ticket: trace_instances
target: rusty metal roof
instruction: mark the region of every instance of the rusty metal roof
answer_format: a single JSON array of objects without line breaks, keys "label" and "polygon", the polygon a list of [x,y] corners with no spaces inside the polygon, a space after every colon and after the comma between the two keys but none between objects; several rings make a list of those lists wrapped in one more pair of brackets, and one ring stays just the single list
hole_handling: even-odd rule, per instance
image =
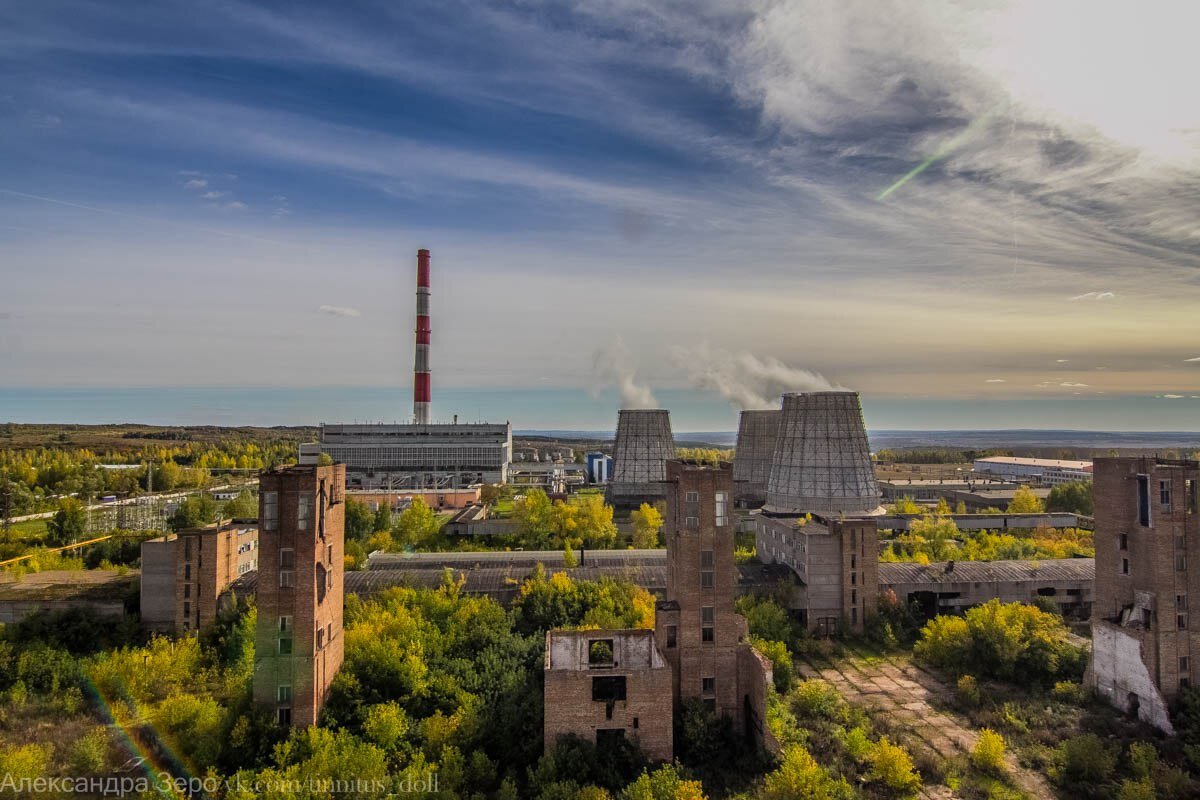
[{"label": "rusty metal roof", "polygon": [[1093,581],[1095,576],[1095,561],[1090,558],[1052,559],[1034,561],[1021,560],[937,562],[925,565],[908,562],[881,562],[878,567],[879,581],[882,586],[897,584],[964,582],[989,583],[1043,581]]}]

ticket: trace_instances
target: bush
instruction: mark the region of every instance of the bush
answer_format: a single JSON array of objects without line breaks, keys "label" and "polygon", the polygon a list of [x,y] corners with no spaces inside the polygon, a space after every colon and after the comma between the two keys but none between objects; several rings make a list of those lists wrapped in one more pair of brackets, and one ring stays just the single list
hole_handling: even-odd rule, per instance
[{"label": "bush", "polygon": [[1158,796],[1153,782],[1149,779],[1126,779],[1121,784],[1117,794],[1117,800],[1157,800]]},{"label": "bush", "polygon": [[799,681],[789,696],[793,708],[798,715],[810,718],[832,720],[841,719],[843,701],[840,695],[832,685],[821,679]]},{"label": "bush", "polygon": [[1116,766],[1116,754],[1095,734],[1087,733],[1067,739],[1057,749],[1059,783],[1068,788],[1094,788],[1109,781],[1113,774]]},{"label": "bush", "polygon": [[964,704],[970,707],[977,707],[981,702],[982,696],[976,679],[972,675],[966,674],[960,677],[956,683],[956,695]]},{"label": "bush", "polygon": [[758,800],[829,800],[852,797],[851,789],[844,778],[834,778],[827,770],[817,763],[810,753],[801,746],[792,745],[782,751],[779,768],[765,776],[757,795]]},{"label": "bush", "polygon": [[1148,742],[1133,742],[1129,748],[1129,757],[1130,771],[1135,779],[1148,779],[1153,777],[1158,763],[1158,753],[1156,748]]},{"label": "bush", "polygon": [[914,794],[921,789],[921,780],[915,769],[912,759],[904,748],[893,744],[884,736],[871,749],[866,756],[870,767],[867,779],[879,782],[893,793],[902,796]]},{"label": "bush", "polygon": [[627,786],[621,794],[622,800],[704,800],[704,793],[700,781],[684,780],[680,775],[677,767],[673,765],[665,765],[652,772],[646,771],[641,774],[636,781]]},{"label": "bush", "polygon": [[71,767],[77,774],[92,775],[101,773],[107,765],[110,743],[108,731],[105,727],[99,726],[94,728],[72,745],[70,759]]},{"label": "bush", "polygon": [[1008,681],[1048,681],[1068,678],[1079,680],[1086,663],[1086,651],[1070,643],[1069,631],[1060,617],[1020,603],[1005,604],[996,599],[967,611],[963,617],[938,616],[926,624],[914,649],[918,656],[938,666],[957,672],[967,672]]},{"label": "bush", "polygon": [[1075,704],[1082,702],[1084,696],[1082,684],[1071,681],[1059,681],[1054,684],[1052,694],[1054,698],[1063,702]]},{"label": "bush", "polygon": [[751,643],[759,652],[771,662],[775,689],[778,693],[783,694],[789,691],[795,681],[795,671],[791,653],[783,642],[765,640],[752,636]]},{"label": "bush", "polygon": [[971,762],[976,768],[989,773],[996,774],[1004,771],[1005,742],[1001,734],[986,728],[981,730],[978,740],[972,750],[970,757]]}]

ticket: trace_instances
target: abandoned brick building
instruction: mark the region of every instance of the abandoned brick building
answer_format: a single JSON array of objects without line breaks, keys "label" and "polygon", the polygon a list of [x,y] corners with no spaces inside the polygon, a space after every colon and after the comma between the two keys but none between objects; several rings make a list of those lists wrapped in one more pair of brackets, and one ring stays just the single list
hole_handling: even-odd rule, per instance
[{"label": "abandoned brick building", "polygon": [[1095,601],[1093,611],[1093,653],[1087,681],[1109,702],[1170,734],[1172,730],[1168,711],[1182,689],[1194,683],[1200,673],[1195,661],[1200,654],[1200,624],[1188,608],[1200,595],[1200,569],[1192,569],[1200,554],[1190,551],[1197,546],[1197,483],[1200,479],[1200,462],[1148,457],[1097,458],[1093,465],[1095,508]]},{"label": "abandoned brick building", "polygon": [[328,695],[330,685],[343,661],[344,511],[345,465],[295,466],[266,471],[260,475],[259,571],[257,583],[257,620],[253,690],[255,702],[272,710],[279,724],[305,727],[315,724]]},{"label": "abandoned brick building", "polygon": [[731,467],[668,460],[665,471],[667,570],[665,598],[657,603],[654,631],[631,630],[551,631],[546,635],[544,747],[550,751],[559,737],[570,733],[600,743],[608,736],[635,739],[648,757],[669,761],[673,755],[672,724],[674,712],[685,701],[696,699],[731,721],[749,737],[761,742],[770,738],[764,724],[766,695],[772,678],[770,665],[748,642],[746,620],[734,611],[738,577],[734,559],[733,483]]}]

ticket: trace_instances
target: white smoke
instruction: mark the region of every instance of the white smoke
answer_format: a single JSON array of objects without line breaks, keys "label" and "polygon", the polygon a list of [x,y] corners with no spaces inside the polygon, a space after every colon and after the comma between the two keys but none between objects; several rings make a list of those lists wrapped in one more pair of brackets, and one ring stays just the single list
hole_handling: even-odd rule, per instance
[{"label": "white smoke", "polygon": [[621,396],[621,407],[629,409],[653,409],[658,407],[657,400],[649,387],[637,381],[636,372],[632,357],[622,338],[618,336],[607,345],[595,352],[593,363],[594,372],[598,379],[606,385],[611,384],[616,386]]},{"label": "white smoke", "polygon": [[747,410],[780,408],[780,395],[786,392],[826,391],[843,389],[816,372],[792,367],[773,357],[761,358],[745,351],[735,353],[712,348],[706,344],[693,348],[674,346],[669,350],[672,360],[686,371],[690,383],[695,387],[718,392],[737,408]]}]

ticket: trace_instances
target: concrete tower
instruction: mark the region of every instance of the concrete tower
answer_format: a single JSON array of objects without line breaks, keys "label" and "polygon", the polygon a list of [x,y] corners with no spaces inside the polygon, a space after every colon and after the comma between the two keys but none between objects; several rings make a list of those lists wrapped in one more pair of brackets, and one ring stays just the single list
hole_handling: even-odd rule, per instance
[{"label": "concrete tower", "polygon": [[668,410],[640,410],[621,409],[619,415],[613,454],[612,477],[607,491],[609,503],[623,507],[636,506],[643,502],[654,502],[666,496],[662,483],[666,479],[665,463],[676,455]]},{"label": "concrete tower", "polygon": [[860,515],[873,513],[880,507],[880,493],[875,477],[858,393],[849,391],[785,394],[767,489],[765,510],[774,514],[805,513]]},{"label": "concrete tower", "polygon": [[734,493],[738,503],[749,506],[759,506],[765,502],[768,483],[781,415],[780,410],[743,410],[740,415],[733,469]]},{"label": "concrete tower", "polygon": [[429,351],[431,334],[429,301],[430,295],[430,250],[420,248],[417,255],[416,325],[415,334],[414,386],[414,405],[413,416],[415,424],[426,424],[430,423],[431,381]]}]

